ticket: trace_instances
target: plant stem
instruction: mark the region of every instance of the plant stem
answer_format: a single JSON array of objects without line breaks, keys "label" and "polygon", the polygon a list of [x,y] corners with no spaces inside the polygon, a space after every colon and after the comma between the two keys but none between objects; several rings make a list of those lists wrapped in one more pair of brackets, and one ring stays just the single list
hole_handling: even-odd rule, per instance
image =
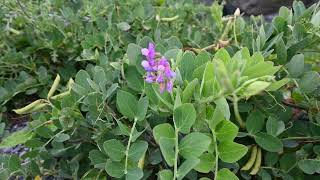
[{"label": "plant stem", "polygon": [[214,144],[215,156],[215,169],[214,180],[218,179],[217,178],[218,170],[219,151],[218,153],[217,141],[216,137],[215,132],[211,132],[213,133]]},{"label": "plant stem", "polygon": [[233,98],[233,103],[234,111],[236,119],[237,120],[239,124],[242,129],[245,128],[245,124],[240,115],[238,107],[238,98],[234,93]]},{"label": "plant stem", "polygon": [[316,136],[312,137],[290,137],[284,138],[281,140],[316,140],[320,139],[320,137],[319,136]]},{"label": "plant stem", "polygon": [[236,46],[239,46],[237,39],[236,28],[236,17],[238,16],[234,16],[233,24],[233,28],[234,38]]},{"label": "plant stem", "polygon": [[174,175],[173,180],[175,180],[177,178],[178,164],[178,154],[179,150],[178,143],[178,130],[175,123],[174,122],[175,132],[175,150],[174,165]]},{"label": "plant stem", "polygon": [[170,22],[174,21],[180,17],[177,15],[173,17],[168,17],[170,18],[166,17],[167,18],[162,18],[159,20],[166,22]]},{"label": "plant stem", "polygon": [[124,173],[127,174],[128,162],[128,157],[129,151],[131,144],[132,138],[134,131],[137,121],[137,117],[136,119],[135,117],[133,125],[131,129],[130,136],[129,134],[129,139],[128,141],[126,150],[125,155],[126,155],[125,160],[125,169]]}]

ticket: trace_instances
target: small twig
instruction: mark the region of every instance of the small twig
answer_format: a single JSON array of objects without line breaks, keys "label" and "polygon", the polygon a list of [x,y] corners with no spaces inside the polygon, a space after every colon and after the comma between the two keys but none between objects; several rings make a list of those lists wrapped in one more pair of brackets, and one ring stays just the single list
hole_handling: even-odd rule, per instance
[{"label": "small twig", "polygon": [[215,180],[217,179],[218,171],[219,155],[219,153],[217,143],[216,135],[214,131],[212,132],[213,134],[214,143],[215,157],[215,167],[214,180]]},{"label": "small twig", "polygon": [[134,118],[134,123],[133,123],[129,137],[129,138],[126,149],[125,154],[126,155],[125,158],[125,168],[124,173],[127,174],[128,172],[128,164],[129,152],[130,148],[133,135],[137,122],[137,118]]},{"label": "small twig", "polygon": [[316,136],[312,137],[289,137],[281,139],[283,140],[310,140],[314,139],[315,140],[320,141],[320,137],[319,136]]},{"label": "small twig", "polygon": [[308,108],[306,107],[301,106],[296,104],[292,104],[285,101],[282,101],[282,104],[286,106],[298,109],[304,110],[308,110]]},{"label": "small twig", "polygon": [[178,169],[178,160],[179,146],[178,137],[178,133],[179,133],[175,123],[175,122],[174,120],[175,134],[175,149],[174,164],[174,171],[173,180],[176,180],[177,179]]}]

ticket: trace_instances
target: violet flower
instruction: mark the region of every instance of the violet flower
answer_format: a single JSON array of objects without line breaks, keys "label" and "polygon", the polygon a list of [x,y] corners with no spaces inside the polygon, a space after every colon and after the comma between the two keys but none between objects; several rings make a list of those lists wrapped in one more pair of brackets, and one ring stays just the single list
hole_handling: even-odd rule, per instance
[{"label": "violet flower", "polygon": [[170,64],[166,58],[165,57],[157,58],[156,59],[156,54],[155,47],[153,43],[149,43],[148,48],[143,48],[141,51],[142,55],[146,56],[146,60],[143,60],[141,64],[143,68],[144,68],[146,72],[145,81],[148,83],[158,83],[160,86],[160,93],[162,93],[166,90],[170,93],[172,92],[174,79],[176,75],[174,71],[171,69]]},{"label": "violet flower", "polygon": [[150,60],[154,60],[155,58],[155,53],[156,55],[155,48],[155,47],[153,43],[149,43],[148,48],[147,50],[147,48],[143,48],[141,51],[144,56],[146,56],[148,61]]}]

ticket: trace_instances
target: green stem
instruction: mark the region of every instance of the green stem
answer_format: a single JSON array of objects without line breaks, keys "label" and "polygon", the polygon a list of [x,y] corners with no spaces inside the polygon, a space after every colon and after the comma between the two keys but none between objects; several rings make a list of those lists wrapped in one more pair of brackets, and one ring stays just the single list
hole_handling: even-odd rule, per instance
[{"label": "green stem", "polygon": [[312,137],[292,137],[284,138],[281,140],[316,140],[320,139],[320,137],[319,136],[316,136]]},{"label": "green stem", "polygon": [[178,142],[178,131],[176,126],[174,122],[175,132],[175,150],[174,165],[174,175],[173,180],[177,179],[178,163],[178,155],[179,151]]},{"label": "green stem", "polygon": [[126,156],[125,159],[125,174],[127,174],[128,164],[128,159],[129,151],[131,144],[132,138],[134,131],[137,121],[137,117],[136,119],[135,117],[133,125],[131,129],[130,136],[129,134],[129,139],[128,141],[126,150],[125,155]]},{"label": "green stem", "polygon": [[239,46],[237,39],[236,30],[236,16],[234,16],[233,27],[234,38],[236,46]]},{"label": "green stem", "polygon": [[160,18],[162,19],[159,20],[166,22],[170,22],[174,21],[180,17],[177,15],[173,17]]},{"label": "green stem", "polygon": [[216,137],[215,132],[211,132],[213,133],[214,144],[215,156],[215,169],[214,180],[215,180],[217,179],[218,169],[219,152],[218,151],[217,141]]},{"label": "green stem", "polygon": [[240,115],[238,107],[238,98],[234,93],[233,98],[233,103],[234,111],[236,119],[237,120],[239,124],[242,129],[245,128],[245,124]]},{"label": "green stem", "polygon": [[229,19],[225,27],[223,34],[221,36],[220,40],[224,40],[227,36],[230,30],[232,23],[232,19]]}]

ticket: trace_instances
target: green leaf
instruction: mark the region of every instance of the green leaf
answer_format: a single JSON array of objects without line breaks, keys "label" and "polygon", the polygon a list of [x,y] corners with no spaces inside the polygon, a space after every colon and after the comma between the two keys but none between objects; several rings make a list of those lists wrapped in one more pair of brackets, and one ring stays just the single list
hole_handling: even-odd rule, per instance
[{"label": "green leaf", "polygon": [[161,137],[171,138],[175,138],[175,131],[173,127],[169,124],[167,123],[163,123],[165,124],[160,124],[154,127],[153,131],[153,135],[155,140],[159,145],[159,141]]},{"label": "green leaf", "polygon": [[310,93],[314,91],[319,87],[320,87],[320,77],[319,73],[314,71],[310,71],[310,72],[305,73],[302,77],[298,82],[299,86],[302,91],[306,93]]},{"label": "green leaf", "polygon": [[135,44],[131,43],[128,45],[127,54],[129,61],[129,65],[134,66],[136,67],[138,71],[141,75],[145,73],[145,71],[141,65],[141,63],[143,59],[141,52],[141,47]]},{"label": "green leaf", "polygon": [[223,110],[220,110],[224,107],[217,106],[214,110],[212,116],[210,115],[212,113],[209,113],[210,111],[210,109],[208,113],[210,114],[208,114],[207,115],[209,127],[212,129],[215,129],[218,124],[224,120],[225,120],[225,119],[224,115]]},{"label": "green leaf", "polygon": [[203,154],[199,157],[200,161],[200,162],[194,169],[199,172],[204,173],[208,173],[213,170],[213,169],[215,165],[215,158],[213,154],[209,153],[205,153]]},{"label": "green leaf", "polygon": [[76,84],[82,86],[80,87],[84,88],[88,93],[90,89],[90,85],[87,80],[88,79],[90,79],[90,76],[87,71],[83,70],[81,70],[76,74],[75,78],[75,82]]},{"label": "green leaf", "polygon": [[266,152],[264,157],[264,161],[266,165],[271,166],[273,166],[278,162],[279,158],[279,154],[274,152]]},{"label": "green leaf", "polygon": [[201,83],[200,92],[200,96],[205,97],[213,96],[214,94],[214,85],[215,77],[214,68],[214,64],[212,62],[208,62],[206,65],[205,70],[204,70],[202,79]]},{"label": "green leaf", "polygon": [[104,142],[103,145],[105,151],[110,158],[111,160],[116,161],[120,161],[124,158],[125,154],[125,148],[123,144],[118,140],[114,139],[111,139]]},{"label": "green leaf", "polygon": [[265,120],[265,117],[262,112],[258,111],[253,111],[255,112],[250,113],[248,117],[247,116],[246,124],[246,128],[249,134],[255,134],[259,132],[263,129]]},{"label": "green leaf", "polygon": [[279,161],[280,163],[280,168],[285,171],[290,172],[290,170],[292,170],[297,164],[297,159],[296,154],[294,151],[293,153],[289,153],[283,154]]},{"label": "green leaf", "polygon": [[248,79],[259,78],[259,77],[268,76],[274,75],[281,67],[282,66],[274,66],[273,62],[269,61],[263,61],[250,66],[245,69],[242,75],[243,76],[248,76]]},{"label": "green leaf", "polygon": [[16,155],[10,155],[8,162],[8,167],[11,172],[13,172],[19,170],[21,167],[21,163],[19,157]]},{"label": "green leaf", "polygon": [[264,133],[260,133],[262,132],[255,134],[255,140],[258,145],[264,149],[271,152],[281,152],[283,149],[283,145],[280,139],[277,138],[271,135]]},{"label": "green leaf", "polygon": [[214,59],[218,59],[223,61],[225,63],[229,62],[231,59],[231,58],[227,50],[223,48],[219,49],[215,54]]},{"label": "green leaf", "polygon": [[296,78],[302,75],[304,71],[304,55],[302,54],[298,54],[294,56],[293,56],[289,63],[287,65],[288,71],[291,77]]},{"label": "green leaf", "polygon": [[284,78],[280,80],[272,83],[271,85],[266,88],[266,91],[275,91],[279,89],[285,85],[289,82],[290,82],[290,79],[288,78]]},{"label": "green leaf", "polygon": [[108,159],[106,163],[105,169],[108,174],[109,175],[116,178],[121,178],[124,174],[124,163],[120,162],[114,162],[109,159]]},{"label": "green leaf", "polygon": [[211,60],[210,53],[209,53],[205,51],[201,51],[196,57],[195,62],[196,60],[196,67],[197,67],[201,66],[205,64]]},{"label": "green leaf", "polygon": [[125,74],[126,80],[128,84],[128,86],[132,89],[136,91],[142,91],[144,87],[144,83],[143,76],[137,71],[136,67],[132,66],[129,66],[126,71]]},{"label": "green leaf", "polygon": [[158,176],[159,180],[172,180],[173,178],[173,174],[171,170],[165,169],[166,170],[161,170],[158,174]]},{"label": "green leaf", "polygon": [[118,23],[117,26],[120,30],[124,31],[128,31],[129,30],[131,26],[126,22],[120,22],[122,23]]},{"label": "green leaf", "polygon": [[131,94],[127,92],[120,90],[119,90],[117,94],[117,106],[120,112],[125,116],[131,119],[133,119],[136,117],[138,105],[138,102],[135,97]]},{"label": "green leaf", "polygon": [[37,139],[33,138],[34,139],[31,139],[25,142],[24,144],[26,147],[33,148],[39,147],[44,145],[46,143]]},{"label": "green leaf", "polygon": [[162,93],[164,94],[160,94],[159,90],[159,86],[158,84],[154,84],[153,83],[152,88],[154,92],[157,97],[158,101],[159,100],[170,109],[173,109],[173,106],[171,102],[171,97],[169,93],[167,92]]},{"label": "green leaf", "polygon": [[200,160],[196,158],[194,159],[188,159],[183,162],[179,167],[177,173],[177,178],[178,180],[182,180],[195,166],[197,166],[200,161]]},{"label": "green leaf", "polygon": [[52,137],[54,134],[52,130],[46,126],[42,126],[40,127],[35,130],[36,134],[40,136],[48,139]]},{"label": "green leaf", "polygon": [[147,112],[149,104],[148,98],[146,97],[142,98],[138,101],[137,113],[137,116],[136,117],[138,121],[142,121],[145,120],[145,119]]},{"label": "green leaf", "polygon": [[54,138],[54,141],[58,142],[62,142],[66,141],[70,139],[70,136],[68,134],[60,133],[59,135]]},{"label": "green leaf", "polygon": [[153,104],[157,105],[159,104],[159,100],[156,93],[153,88],[152,84],[145,84],[145,90],[144,88],[146,95],[150,101],[150,104],[155,105]]},{"label": "green leaf", "polygon": [[19,144],[23,144],[30,139],[31,139],[34,133],[27,129],[22,129],[24,130],[17,131],[11,134],[7,137],[2,140],[0,144],[0,148],[8,148],[13,147]]},{"label": "green leaf", "polygon": [[106,179],[106,175],[102,175],[101,172],[100,174],[98,169],[91,169],[89,170],[82,176],[80,180],[89,180],[102,178],[100,179]]},{"label": "green leaf", "polygon": [[190,130],[196,119],[196,113],[195,109],[193,105],[189,103],[187,103],[180,106],[174,110],[173,117],[175,124],[176,127],[179,132],[184,133],[186,134],[190,132]]},{"label": "green leaf", "polygon": [[10,173],[8,169],[2,168],[0,171],[0,179],[10,179],[11,175],[10,177]]},{"label": "green leaf", "polygon": [[195,79],[193,80],[189,83],[188,84],[184,90],[183,89],[182,96],[182,103],[186,103],[189,102],[193,95],[196,87],[198,84],[198,79]]},{"label": "green leaf", "polygon": [[285,64],[287,61],[287,50],[284,42],[283,39],[281,39],[277,42],[276,46],[277,60],[278,65],[279,64]]},{"label": "green leaf", "polygon": [[93,149],[95,150],[91,150],[89,153],[89,158],[94,165],[101,164],[105,163],[107,160],[107,158],[101,151],[97,150]]},{"label": "green leaf", "polygon": [[173,166],[175,159],[174,161],[175,152],[174,147],[175,149],[175,139],[172,138],[160,137],[159,141],[159,145],[164,158],[169,166]]},{"label": "green leaf", "polygon": [[216,104],[216,108],[219,108],[223,114],[225,118],[226,119],[230,119],[231,114],[230,111],[229,105],[226,99],[227,98],[222,97],[220,98],[219,98],[213,102]]},{"label": "green leaf", "polygon": [[188,51],[184,53],[179,65],[179,69],[183,80],[191,81],[192,80],[192,76],[194,71],[196,67],[195,61],[195,57],[194,53]]},{"label": "green leaf", "polygon": [[219,158],[223,161],[229,163],[233,163],[239,160],[240,159],[247,153],[248,149],[247,147],[241,144],[236,143],[231,141],[225,141],[227,142],[223,142],[218,145]]},{"label": "green leaf", "polygon": [[250,97],[258,94],[265,90],[268,86],[270,86],[271,83],[270,82],[262,81],[256,81],[252,83],[247,86],[243,89],[242,96],[244,96],[247,100]]},{"label": "green leaf", "polygon": [[320,11],[319,11],[312,17],[311,22],[315,27],[319,27],[320,25]]},{"label": "green leaf", "polygon": [[239,180],[237,176],[232,172],[228,169],[224,168],[222,169],[221,169],[218,171],[217,180]]},{"label": "green leaf", "polygon": [[177,108],[177,107],[182,105],[181,97],[180,94],[181,90],[179,89],[177,89],[174,103],[174,109]]},{"label": "green leaf", "polygon": [[148,143],[146,141],[142,141],[140,140],[138,141],[137,141],[131,145],[129,151],[128,155],[129,159],[130,159],[135,162],[138,161],[139,161],[140,158],[143,157],[146,152],[148,148]]},{"label": "green leaf", "polygon": [[299,168],[305,173],[308,174],[320,173],[320,160],[318,159],[303,159],[305,160],[300,160],[298,163]]},{"label": "green leaf", "polygon": [[141,54],[141,47],[135,44],[131,43],[128,45],[127,54],[129,61],[130,65],[131,65],[135,66],[139,64],[140,65],[142,57]]},{"label": "green leaf", "polygon": [[143,177],[143,173],[142,169],[141,169],[137,167],[138,168],[128,169],[126,176],[126,180],[138,180],[142,178]]},{"label": "green leaf", "polygon": [[184,137],[180,142],[179,145],[179,152],[185,159],[196,158],[200,156],[203,153],[208,150],[208,148],[211,142],[211,138],[208,136],[202,133],[198,132],[192,132]]},{"label": "green leaf", "polygon": [[238,126],[237,126],[230,121],[226,120],[224,120],[218,124],[215,129],[215,134],[217,138],[220,142],[227,141],[233,141],[234,139],[237,135],[239,129]]},{"label": "green leaf", "polygon": [[266,126],[267,133],[271,135],[276,137],[276,136],[280,135],[284,130],[285,132],[285,125],[283,121],[278,120],[275,118],[270,116],[267,121]]},{"label": "green leaf", "polygon": [[261,178],[261,180],[272,180],[271,175],[268,173],[269,172],[263,169],[260,169],[258,174]]}]

